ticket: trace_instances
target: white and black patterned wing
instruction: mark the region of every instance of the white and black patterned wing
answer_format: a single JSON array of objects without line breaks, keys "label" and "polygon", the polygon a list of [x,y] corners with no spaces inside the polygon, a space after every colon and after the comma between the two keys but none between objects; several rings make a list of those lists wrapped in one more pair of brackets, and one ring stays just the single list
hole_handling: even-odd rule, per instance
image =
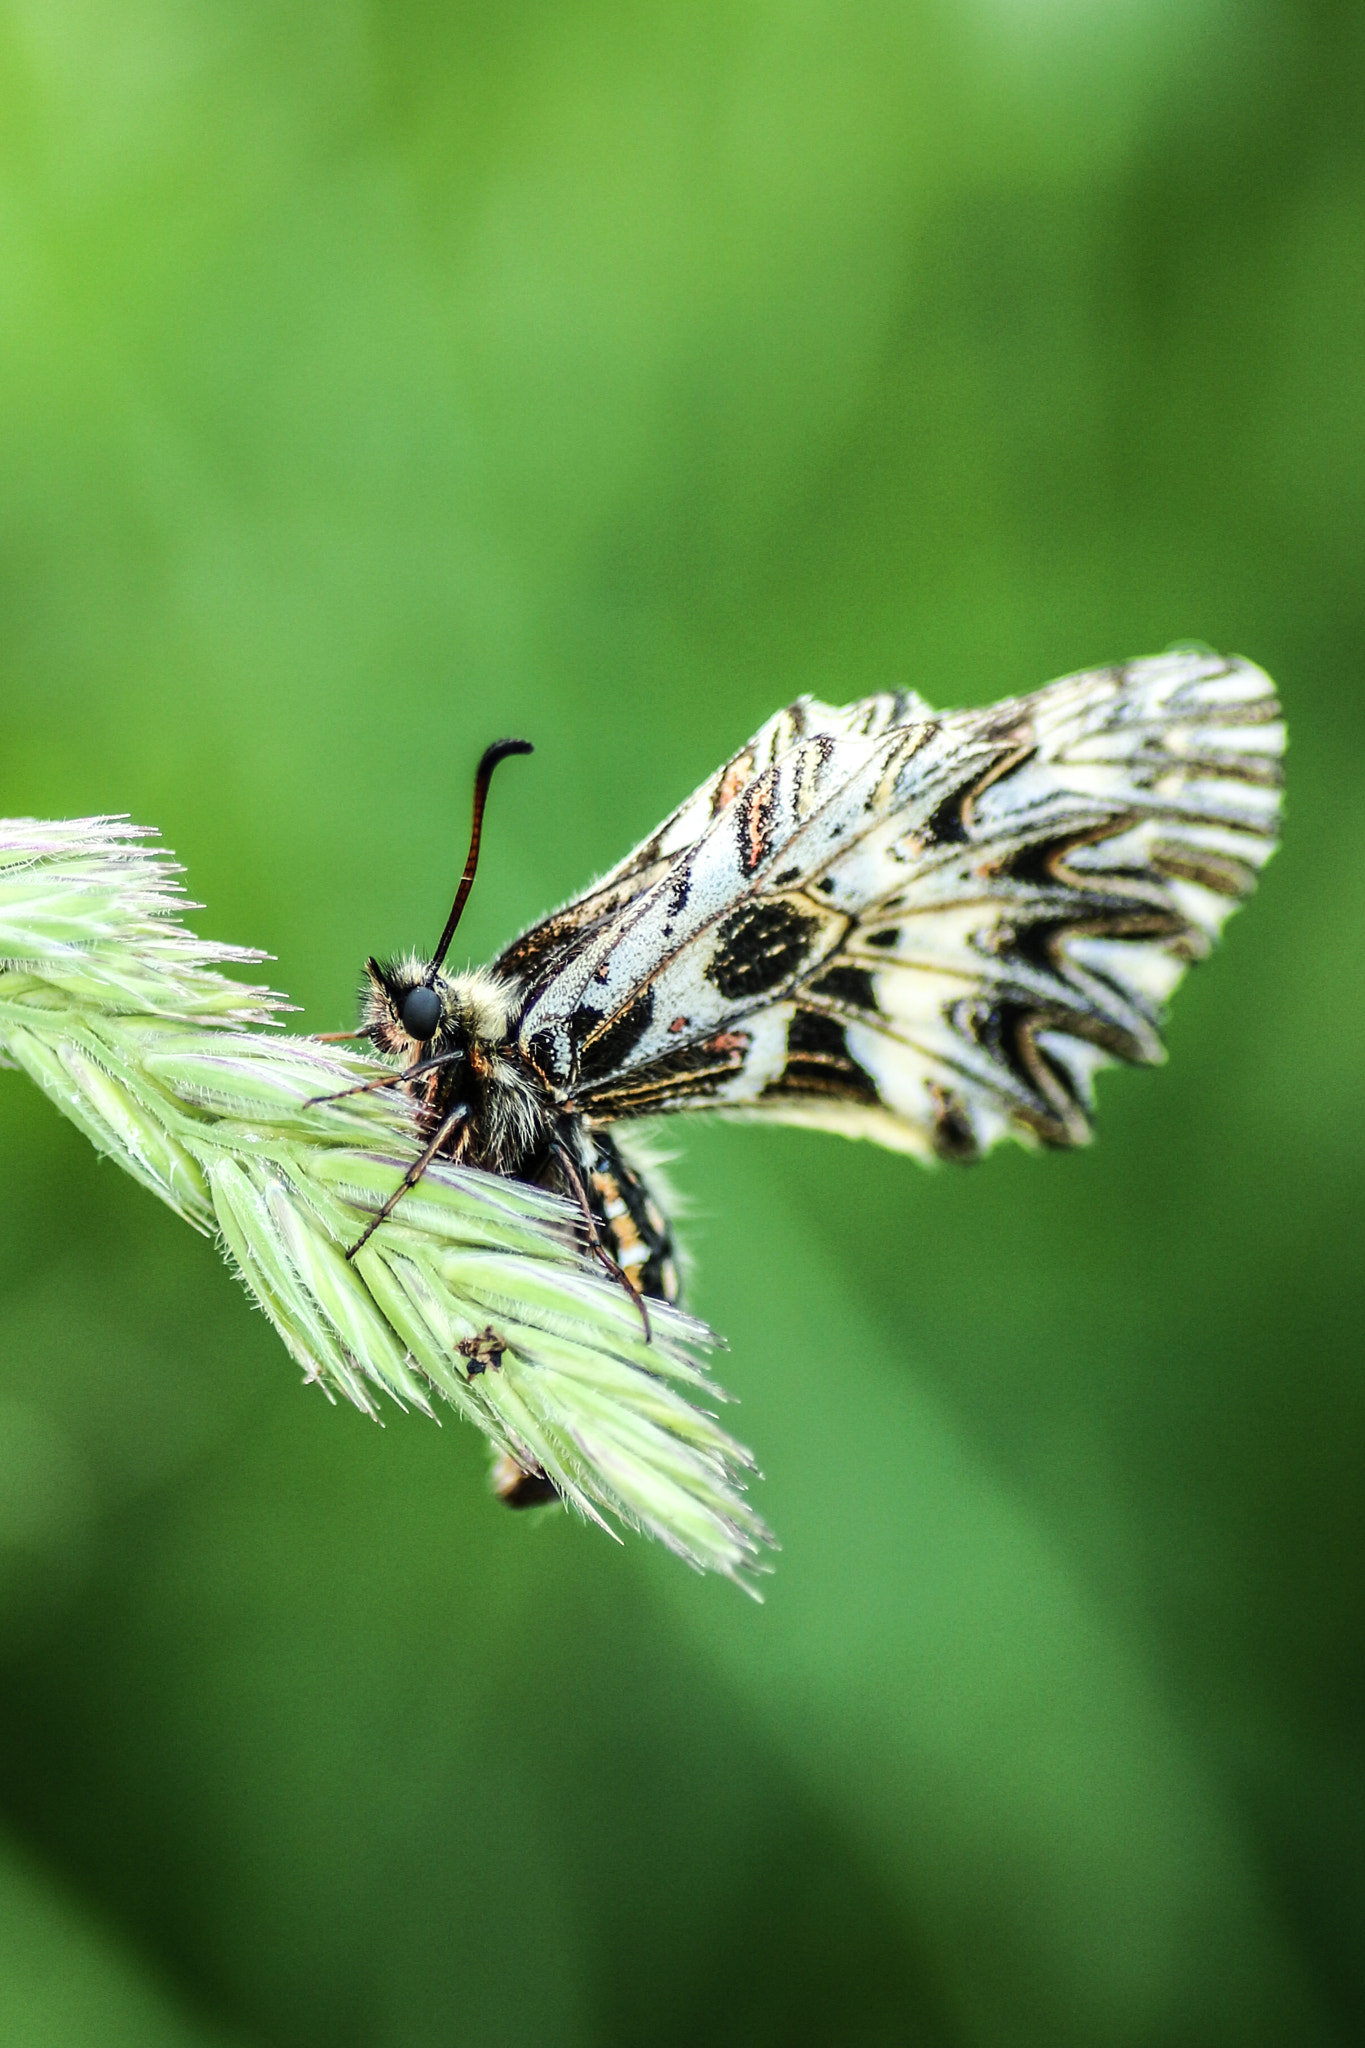
[{"label": "white and black patterned wing", "polygon": [[806,698],[778,712],[645,840],[590,889],[518,937],[494,964],[494,972],[520,986],[531,1003],[597,936],[617,932],[622,916],[640,903],[652,887],[672,871],[676,860],[691,853],[710,828],[746,786],[769,770],[778,757],[817,733],[830,739],[871,738],[901,725],[933,718],[931,708],[912,692],[887,692],[843,708],[827,707]]},{"label": "white and black patterned wing", "polygon": [[1284,733],[1271,682],[1253,664],[1200,652],[1183,651],[1070,678],[987,710],[934,717],[919,701],[880,696],[839,711],[804,699],[783,713],[603,885],[560,917],[562,936],[536,956],[534,932],[498,964],[530,980],[520,1028],[521,1050],[560,1094],[599,1119],[694,1107],[819,1125],[911,1150],[970,1158],[1006,1133],[1071,1145],[1088,1137],[1094,1071],[1111,1060],[1160,1060],[1159,1014],[1186,965],[1204,953],[1274,847]]}]

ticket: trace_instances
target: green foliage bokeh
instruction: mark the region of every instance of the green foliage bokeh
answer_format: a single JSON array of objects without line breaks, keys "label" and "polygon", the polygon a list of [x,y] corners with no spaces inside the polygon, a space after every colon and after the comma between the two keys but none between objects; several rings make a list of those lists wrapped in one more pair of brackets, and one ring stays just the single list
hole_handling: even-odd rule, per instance
[{"label": "green foliage bokeh", "polygon": [[943,1172],[808,1134],[702,1127],[678,1133],[697,1308],[721,1329],[782,1557],[762,1611],[652,1549],[495,1509],[469,1432],[327,1411],[215,1257],[9,1074],[0,1085],[0,2039],[47,2048],[228,2042],[272,2048],[658,2048],[1348,2043],[1365,2027],[1362,1699],[1362,924],[1365,920],[1365,14],[1342,0],[696,0],[636,9],[608,0],[5,0],[0,7],[0,816],[124,811],[160,826],[186,866],[204,935],[269,946],[310,1030],[349,1024],[363,954],[433,940],[462,855],[471,767],[488,738],[526,731],[538,754],[502,771],[464,938],[476,959],[612,861],[782,701],[909,684],[940,705],[987,701],[1070,669],[1196,637],[1258,658],[1282,683],[1292,734],[1288,841],[1260,893],[1176,1003],[1168,1069],[1107,1077],[1094,1149]]}]

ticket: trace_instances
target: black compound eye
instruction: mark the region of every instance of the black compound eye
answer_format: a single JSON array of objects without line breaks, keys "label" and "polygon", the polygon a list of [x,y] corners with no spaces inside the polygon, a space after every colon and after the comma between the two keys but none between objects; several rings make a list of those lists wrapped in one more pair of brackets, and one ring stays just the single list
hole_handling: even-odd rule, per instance
[{"label": "black compound eye", "polygon": [[418,1041],[427,1041],[433,1036],[441,1020],[442,1010],[441,1000],[435,990],[425,985],[418,985],[410,990],[402,1001],[400,1012],[403,1028],[410,1037]]}]

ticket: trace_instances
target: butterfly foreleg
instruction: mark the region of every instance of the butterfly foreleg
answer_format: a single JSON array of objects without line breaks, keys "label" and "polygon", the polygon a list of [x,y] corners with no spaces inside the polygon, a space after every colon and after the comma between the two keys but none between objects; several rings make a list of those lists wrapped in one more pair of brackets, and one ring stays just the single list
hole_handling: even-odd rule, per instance
[{"label": "butterfly foreleg", "polygon": [[393,1212],[404,1193],[416,1183],[431,1164],[442,1146],[469,1114],[467,1105],[459,1104],[439,1125],[434,1135],[407,1171],[398,1186],[372,1218],[358,1240],[347,1250],[345,1257],[350,1262],[386,1218]]},{"label": "butterfly foreleg", "polygon": [[343,1100],[363,1094],[401,1086],[441,1067],[461,1062],[465,1056],[462,1050],[436,1056],[396,1072],[337,1091],[308,1098],[302,1106],[306,1108]]}]

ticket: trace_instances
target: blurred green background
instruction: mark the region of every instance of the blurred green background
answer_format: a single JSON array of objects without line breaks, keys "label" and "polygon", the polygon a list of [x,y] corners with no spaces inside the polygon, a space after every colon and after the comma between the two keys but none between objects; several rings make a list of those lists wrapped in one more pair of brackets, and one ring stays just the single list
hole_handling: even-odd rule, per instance
[{"label": "blurred green background", "polygon": [[362,955],[434,939],[462,856],[471,766],[489,737],[527,731],[538,754],[501,778],[465,936],[476,959],[612,861],[781,702],[910,684],[941,705],[975,703],[1190,635],[1258,658],[1281,681],[1293,731],[1289,841],[1256,899],[1176,1004],[1168,1070],[1108,1076],[1093,1150],[940,1172],[816,1135],[697,1126],[678,1133],[698,1308],[721,1328],[783,1554],[762,1610],[650,1547],[497,1510],[473,1434],[396,1415],[383,1431],[316,1398],[208,1246],[92,1152],[18,1074],[0,1075],[0,2029],[4,2043],[411,2048],[1352,2043],[1365,2033],[1361,1148],[1365,1063],[1365,8],[1329,0],[500,0],[4,0],[0,7],[0,815],[131,811],[184,859],[205,935],[269,946],[310,1030],[350,1024]]}]

